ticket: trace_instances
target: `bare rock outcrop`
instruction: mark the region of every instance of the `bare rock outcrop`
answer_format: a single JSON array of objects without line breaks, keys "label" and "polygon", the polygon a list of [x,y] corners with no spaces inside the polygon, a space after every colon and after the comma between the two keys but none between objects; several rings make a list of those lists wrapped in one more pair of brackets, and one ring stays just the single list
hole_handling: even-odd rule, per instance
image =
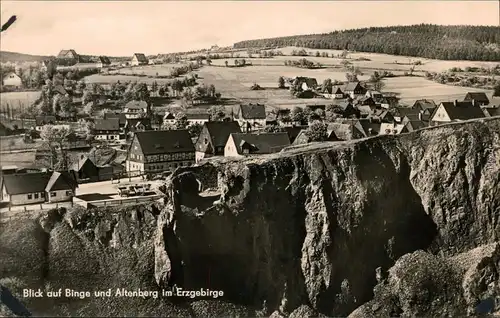
[{"label": "bare rock outcrop", "polygon": [[[288,316],[303,305],[320,314],[339,316],[346,315],[373,298],[373,287],[377,284],[376,271],[385,272],[403,255],[421,250],[448,258],[497,241],[500,229],[500,119],[492,119],[431,128],[407,135],[378,137],[356,142],[312,144],[274,155],[248,159],[205,166],[207,171],[217,172],[219,194],[198,193],[199,172],[184,169],[173,174],[167,188],[168,202],[159,219],[155,247],[155,279],[160,286],[182,285],[188,288],[208,288],[224,290],[229,300],[261,307],[265,302],[267,314]],[[418,254],[403,257],[403,262],[410,257],[439,267],[442,261],[429,254]],[[452,311],[452,300],[436,293],[425,297],[438,308],[443,300]],[[416,280],[414,291],[424,289]],[[466,313],[469,308],[456,306],[461,313]],[[443,290],[445,294],[453,294],[456,290]]]}]

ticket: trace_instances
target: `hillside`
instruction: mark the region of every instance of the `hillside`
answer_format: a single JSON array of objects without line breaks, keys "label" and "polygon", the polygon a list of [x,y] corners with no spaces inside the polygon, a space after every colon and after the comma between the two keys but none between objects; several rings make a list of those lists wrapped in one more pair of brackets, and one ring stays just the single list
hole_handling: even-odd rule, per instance
[{"label": "hillside", "polygon": [[32,55],[14,52],[2,51],[0,51],[0,62],[3,63],[10,62],[14,63],[17,62],[41,62],[41,61],[49,59],[54,57],[46,56]]},{"label": "hillside", "polygon": [[[26,288],[90,290],[125,287],[129,290],[157,290],[175,285],[186,290],[224,290],[222,299],[92,297],[84,299],[21,299],[35,315],[94,316],[151,316],[202,317],[233,316],[286,317],[341,316],[365,317],[386,316],[463,316],[474,313],[476,305],[486,298],[500,298],[500,248],[498,244],[500,229],[500,118],[495,118],[436,127],[397,136],[381,136],[347,143],[314,143],[278,154],[177,169],[166,183],[164,204],[131,207],[61,211],[35,222],[12,222],[0,226],[0,282],[18,295]],[[204,190],[219,189],[199,193],[200,180]]]},{"label": "hillside", "polygon": [[421,25],[385,27],[377,27],[347,30],[321,34],[302,35],[243,41],[234,44],[234,48],[244,48],[296,46],[314,49],[332,49],[379,53],[447,60],[500,61],[500,27],[490,26],[444,26],[423,24]]}]

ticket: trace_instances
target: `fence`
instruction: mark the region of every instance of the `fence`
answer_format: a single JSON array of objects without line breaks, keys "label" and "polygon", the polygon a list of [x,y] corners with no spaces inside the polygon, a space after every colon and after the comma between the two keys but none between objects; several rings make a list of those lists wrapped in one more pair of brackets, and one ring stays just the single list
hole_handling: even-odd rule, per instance
[{"label": "fence", "polygon": [[164,195],[159,195],[158,194],[154,195],[141,197],[112,199],[106,200],[86,201],[81,199],[75,198],[75,203],[82,206],[86,208],[95,207],[119,206],[126,204],[137,204],[137,203],[154,201],[164,197]]}]

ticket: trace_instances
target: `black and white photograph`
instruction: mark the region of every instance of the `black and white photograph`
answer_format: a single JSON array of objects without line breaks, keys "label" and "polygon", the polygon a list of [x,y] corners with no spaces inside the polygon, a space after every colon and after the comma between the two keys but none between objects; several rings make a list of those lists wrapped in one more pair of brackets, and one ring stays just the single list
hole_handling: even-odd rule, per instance
[{"label": "black and white photograph", "polygon": [[0,7],[0,317],[259,317],[282,318],[323,317],[500,317],[500,0],[474,1],[375,1],[229,1],[189,0],[124,1],[2,0]]}]

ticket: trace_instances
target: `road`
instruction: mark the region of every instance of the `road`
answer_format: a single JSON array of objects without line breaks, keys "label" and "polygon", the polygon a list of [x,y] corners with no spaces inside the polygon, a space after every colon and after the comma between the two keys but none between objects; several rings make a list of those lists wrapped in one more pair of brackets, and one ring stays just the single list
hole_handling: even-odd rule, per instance
[{"label": "road", "polygon": [[76,191],[77,196],[85,194],[89,194],[98,193],[104,195],[117,195],[117,187],[129,184],[139,183],[145,181],[140,177],[132,177],[129,182],[129,178],[116,179],[112,181],[103,181],[99,182],[87,183],[80,184]]}]

